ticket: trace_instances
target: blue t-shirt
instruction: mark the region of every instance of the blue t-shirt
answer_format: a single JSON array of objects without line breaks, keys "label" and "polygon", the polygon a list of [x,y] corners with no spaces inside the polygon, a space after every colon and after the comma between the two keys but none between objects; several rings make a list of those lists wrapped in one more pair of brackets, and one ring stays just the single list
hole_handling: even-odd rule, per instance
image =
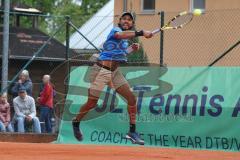
[{"label": "blue t-shirt", "polygon": [[128,47],[129,46],[128,41],[127,39],[118,39],[114,38],[115,33],[118,32],[122,32],[122,29],[119,27],[114,27],[111,31],[107,38],[107,39],[103,45],[103,50],[100,54],[99,58],[97,59],[102,60],[106,60],[119,61],[126,62],[127,60],[126,54],[127,54],[126,50]]}]

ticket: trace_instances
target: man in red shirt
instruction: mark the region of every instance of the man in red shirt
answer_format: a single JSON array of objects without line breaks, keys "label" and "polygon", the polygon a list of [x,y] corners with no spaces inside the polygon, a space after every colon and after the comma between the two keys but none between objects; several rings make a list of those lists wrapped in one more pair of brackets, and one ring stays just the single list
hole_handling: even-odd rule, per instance
[{"label": "man in red shirt", "polygon": [[40,120],[41,122],[45,122],[45,127],[42,127],[42,133],[47,132],[47,133],[51,133],[52,132],[51,119],[51,115],[53,107],[53,87],[50,81],[50,75],[44,75],[42,80],[44,85],[43,89],[40,94],[40,97],[37,98],[38,103],[39,101],[40,107]]}]

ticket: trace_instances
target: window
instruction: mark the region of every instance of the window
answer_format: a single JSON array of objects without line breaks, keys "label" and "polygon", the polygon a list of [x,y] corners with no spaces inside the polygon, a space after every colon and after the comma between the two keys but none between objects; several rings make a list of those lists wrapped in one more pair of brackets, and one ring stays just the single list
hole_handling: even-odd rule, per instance
[{"label": "window", "polygon": [[202,9],[200,10],[205,11],[205,0],[190,0],[190,11],[193,11],[195,9]]},{"label": "window", "polygon": [[155,0],[142,0],[142,11],[147,12],[151,12],[155,11]]}]

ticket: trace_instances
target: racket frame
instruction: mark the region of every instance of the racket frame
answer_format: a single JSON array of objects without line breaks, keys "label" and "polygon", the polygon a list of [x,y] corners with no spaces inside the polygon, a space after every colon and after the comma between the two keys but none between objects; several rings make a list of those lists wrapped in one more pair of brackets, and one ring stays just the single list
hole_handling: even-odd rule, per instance
[{"label": "racket frame", "polygon": [[[156,34],[164,30],[171,29],[177,29],[181,28],[187,24],[192,21],[193,17],[193,13],[185,11],[178,14],[178,15],[174,17],[166,24],[162,27],[154,30],[153,29],[152,34]],[[172,21],[173,21],[179,17],[185,15],[187,14],[191,15],[191,19],[187,22],[175,27],[173,27],[170,25]]]}]

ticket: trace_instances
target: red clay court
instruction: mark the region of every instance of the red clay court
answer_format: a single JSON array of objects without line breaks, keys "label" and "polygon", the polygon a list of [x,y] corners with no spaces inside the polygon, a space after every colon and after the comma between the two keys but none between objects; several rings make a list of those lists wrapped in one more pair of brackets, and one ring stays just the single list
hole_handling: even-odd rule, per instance
[{"label": "red clay court", "polygon": [[0,143],[1,156],[1,160],[78,160],[82,159],[87,160],[146,160],[236,160],[240,159],[240,153],[234,152],[212,151],[207,151],[176,149],[142,147],[142,146],[127,147],[123,146],[113,146],[79,145],[67,145],[51,144],[47,144],[39,143],[41,144],[31,143],[6,143],[2,142],[4,143]]}]

